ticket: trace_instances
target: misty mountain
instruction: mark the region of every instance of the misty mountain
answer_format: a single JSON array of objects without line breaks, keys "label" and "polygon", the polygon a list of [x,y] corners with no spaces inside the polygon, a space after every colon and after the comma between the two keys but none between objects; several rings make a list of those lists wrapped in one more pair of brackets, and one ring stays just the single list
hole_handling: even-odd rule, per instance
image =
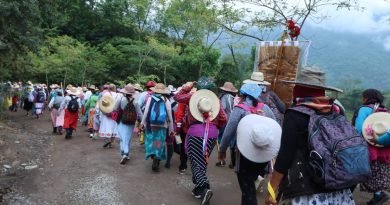
[{"label": "misty mountain", "polygon": [[[366,88],[389,89],[390,79],[390,51],[386,51],[381,41],[379,41],[377,36],[373,35],[369,35],[346,33],[327,31],[319,28],[315,28],[307,26],[304,29],[301,36],[302,39],[307,39],[312,41],[309,52],[308,61],[308,65],[315,65],[323,69],[327,74],[327,80],[329,84],[341,87],[345,87],[345,80],[351,79],[361,80],[361,87]],[[250,47],[256,45],[256,41],[249,38],[240,38],[235,41],[241,44],[239,51],[245,53],[250,51]],[[222,54],[229,54],[223,45],[227,43],[224,39],[217,44],[222,50]]]}]

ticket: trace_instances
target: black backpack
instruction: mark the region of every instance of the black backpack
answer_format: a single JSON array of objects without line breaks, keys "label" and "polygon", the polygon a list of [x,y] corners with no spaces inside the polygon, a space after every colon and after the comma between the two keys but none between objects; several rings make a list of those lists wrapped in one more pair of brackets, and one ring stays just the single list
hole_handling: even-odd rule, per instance
[{"label": "black backpack", "polygon": [[137,119],[137,114],[136,109],[133,103],[133,100],[129,100],[129,101],[125,107],[122,111],[121,116],[121,121],[123,124],[127,124],[134,125],[136,123]]},{"label": "black backpack", "polygon": [[42,91],[38,91],[37,97],[37,101],[38,103],[42,103],[45,102],[45,93]]},{"label": "black backpack", "polygon": [[74,113],[78,112],[79,108],[79,104],[77,100],[78,98],[79,97],[74,97],[74,98],[71,96],[70,95],[71,99],[68,104],[67,108],[69,111],[70,112]]}]

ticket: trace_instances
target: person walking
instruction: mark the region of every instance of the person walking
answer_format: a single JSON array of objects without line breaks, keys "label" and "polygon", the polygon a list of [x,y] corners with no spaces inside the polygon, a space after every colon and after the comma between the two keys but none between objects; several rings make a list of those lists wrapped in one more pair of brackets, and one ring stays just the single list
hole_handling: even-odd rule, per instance
[{"label": "person walking", "polygon": [[217,96],[210,90],[216,87],[212,79],[207,77],[202,77],[196,82],[198,90],[194,93],[190,92],[196,83],[190,83],[185,86],[176,94],[175,99],[180,103],[184,103],[188,105],[190,112],[188,123],[189,123],[189,129],[187,133],[187,137],[185,143],[185,149],[191,164],[192,176],[192,180],[195,185],[192,193],[196,199],[201,199],[201,205],[209,204],[213,194],[209,181],[206,175],[207,171],[207,166],[209,162],[209,158],[215,145],[218,135],[218,129],[219,129],[226,125],[227,119],[226,115]]},{"label": "person walking", "polygon": [[99,94],[98,90],[95,85],[92,85],[88,87],[89,91],[91,91],[92,94],[91,95],[88,99],[85,106],[85,114],[87,117],[87,125],[90,139],[91,138],[93,138],[96,131],[93,126],[94,122],[95,113],[96,109],[96,105],[98,101]]},{"label": "person walking", "polygon": [[[390,178],[388,174],[390,167],[390,147],[386,146],[378,144],[378,140],[380,143],[384,139],[386,139],[386,133],[389,129],[389,110],[384,105],[384,96],[379,90],[373,89],[367,89],[362,94],[362,105],[355,113],[352,121],[355,126],[358,133],[363,135],[368,140],[369,144],[370,158],[371,164],[372,176],[368,182],[361,184],[360,189],[365,192],[373,193],[373,198],[367,202],[367,205],[378,205],[385,204],[390,198],[390,194],[385,191],[390,190]],[[379,118],[379,120],[375,119]]]},{"label": "person walking", "polygon": [[[223,86],[224,87],[220,87],[221,92],[220,96],[221,104],[226,114],[228,119],[229,119],[231,113],[234,107],[234,98],[238,91],[233,84],[233,83],[229,82],[225,82]],[[230,144],[230,157],[231,161],[229,165],[229,168],[234,168],[235,164],[235,140],[232,140]],[[220,146],[225,127],[224,127],[219,130],[218,141],[218,151],[220,148]],[[225,160],[223,160],[216,163],[216,166],[225,166],[226,164]]]},{"label": "person walking", "polygon": [[125,164],[130,158],[131,145],[131,141],[136,122],[137,122],[137,117],[136,104],[135,100],[132,96],[136,91],[132,84],[128,84],[122,89],[119,92],[123,94],[123,96],[121,99],[119,107],[120,111],[119,110],[118,131],[120,139],[120,151],[121,157],[120,164]]},{"label": "person walking", "polygon": [[[314,132],[313,127],[314,123],[312,122],[321,117],[328,117],[320,119],[330,120],[334,119],[338,120],[336,124],[341,126],[335,132],[348,131],[349,135],[340,134],[349,142],[347,143],[338,144],[338,146],[347,146],[355,143],[359,143],[358,149],[360,150],[358,155],[349,155],[348,152],[355,153],[356,150],[349,150],[350,147],[346,147],[349,151],[342,156],[347,160],[351,160],[352,157],[362,161],[354,168],[364,168],[364,171],[369,171],[367,144],[357,137],[351,124],[342,116],[334,112],[334,107],[333,102],[329,97],[325,96],[325,91],[342,92],[341,90],[336,88],[325,85],[325,73],[315,68],[305,68],[298,74],[297,81],[287,81],[286,83],[295,84],[293,91],[294,101],[294,106],[286,111],[283,124],[281,142],[281,146],[275,164],[268,187],[268,191],[265,198],[265,205],[272,205],[280,204],[285,205],[327,205],[332,204],[355,205],[350,188],[350,184],[355,184],[355,181],[343,181],[359,175],[345,174],[346,170],[340,170],[344,166],[336,166],[332,169],[328,169],[327,165],[319,163],[316,159],[321,159],[320,153],[325,149],[318,150],[318,146],[323,146],[324,141],[315,141],[315,144],[311,144],[312,140],[319,140],[326,136],[330,140],[340,136],[327,131],[330,129],[334,129],[332,121],[321,120],[320,129],[315,133],[321,133],[314,138],[309,139],[309,134]],[[332,171],[341,171],[337,174],[344,177],[335,179],[331,183],[338,184],[329,189],[329,178],[320,179],[321,176],[329,176]],[[323,155],[324,162],[330,162],[329,155]],[[335,165],[339,165],[340,161],[337,160]],[[356,173],[364,173],[359,169]],[[313,171],[318,169],[318,173]],[[333,143],[332,140],[327,143]],[[368,178],[367,174],[364,179]]]},{"label": "person walking", "polygon": [[74,131],[77,129],[78,115],[79,110],[81,106],[80,100],[77,96],[80,94],[77,88],[73,87],[70,87],[70,89],[66,90],[67,94],[61,105],[60,112],[64,110],[64,123],[63,127],[66,131],[65,139],[71,139]]},{"label": "person walking", "polygon": [[[246,145],[235,147],[236,161],[236,165],[235,169],[242,194],[241,201],[242,205],[257,205],[255,181],[265,168],[271,159],[276,156],[279,149],[280,143],[281,128],[275,120],[275,118],[269,107],[258,100],[262,92],[262,88],[256,84],[244,84],[240,89],[241,100],[234,108],[232,111],[221,140],[220,148],[218,157],[220,161],[224,160],[226,157],[226,149],[230,146],[232,141],[237,142],[239,137],[243,143],[245,141]],[[266,119],[255,117],[251,117],[244,120],[245,117],[252,114],[266,117],[271,119]],[[249,146],[250,140],[253,140],[253,145]],[[270,135],[263,136],[268,133]],[[257,149],[252,149],[257,146]]]},{"label": "person walking", "polygon": [[118,131],[118,125],[116,121],[118,120],[118,109],[120,101],[120,95],[116,91],[116,87],[113,83],[108,86],[108,90],[104,91],[100,100],[99,99],[98,108],[100,110],[99,119],[100,124],[99,131],[99,137],[104,138],[105,144],[104,142],[103,148],[111,148],[115,138],[119,138]]},{"label": "person walking", "polygon": [[[145,159],[152,158],[153,161],[152,166],[152,171],[157,172],[159,171],[160,161],[167,159],[166,152],[166,137],[174,137],[173,122],[171,107],[169,100],[163,96],[169,94],[170,92],[163,83],[158,83],[150,89],[153,93],[148,100],[145,107],[145,110],[141,124],[143,130],[145,130],[145,150],[146,154]],[[168,128],[169,136],[167,136],[167,130]]]},{"label": "person walking", "polygon": [[56,92],[51,98],[50,103],[49,101],[48,107],[51,111],[51,117],[53,129],[53,134],[57,134],[62,133],[62,129],[64,118],[64,112],[61,112],[60,107],[61,109],[61,104],[63,103],[64,99],[64,98],[62,95],[62,90],[60,89],[56,89],[55,92]]}]

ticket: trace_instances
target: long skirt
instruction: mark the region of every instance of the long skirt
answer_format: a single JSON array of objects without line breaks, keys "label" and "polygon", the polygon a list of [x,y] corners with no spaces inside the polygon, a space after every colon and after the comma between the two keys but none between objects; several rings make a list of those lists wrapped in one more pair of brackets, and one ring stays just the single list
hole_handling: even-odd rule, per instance
[{"label": "long skirt", "polygon": [[66,110],[62,110],[59,112],[57,111],[56,126],[57,127],[62,127],[64,125],[65,111]]},{"label": "long skirt", "polygon": [[42,114],[43,113],[44,103],[35,103],[34,105],[35,109],[35,113],[38,115]]},{"label": "long skirt", "polygon": [[160,160],[166,160],[166,148],[165,150],[166,140],[167,128],[161,127],[153,127],[152,126],[150,130],[147,129],[145,133],[145,147],[146,155],[145,159],[147,159],[153,155],[155,157]]},{"label": "long skirt", "polygon": [[27,99],[24,100],[23,109],[27,111],[31,111],[33,107],[33,103],[31,102]]},{"label": "long skirt", "polygon": [[58,110],[54,108],[53,107],[50,114],[51,114],[52,125],[53,127],[57,127],[57,120],[58,114]]},{"label": "long skirt", "polygon": [[99,137],[106,138],[119,137],[118,130],[118,126],[117,122],[113,120],[105,115],[101,113],[100,114],[99,116],[100,120]]},{"label": "long skirt", "polygon": [[77,126],[78,118],[78,112],[70,112],[67,108],[65,111],[64,119],[64,123],[63,128],[66,129],[72,128],[72,129],[76,130]]},{"label": "long skirt", "polygon": [[296,197],[291,199],[285,200],[282,201],[281,205],[331,205],[329,204],[338,205],[355,205],[355,203],[353,199],[353,196],[350,190],[351,189],[344,189],[344,190],[327,193],[323,193],[310,195]]},{"label": "long skirt", "polygon": [[386,191],[390,190],[390,174],[389,176],[390,168],[390,163],[383,163],[376,161],[375,161],[371,163],[371,165],[372,175],[368,182],[364,183],[360,185],[362,191],[368,192],[372,193],[380,191]]},{"label": "long skirt", "polygon": [[[190,136],[188,136],[187,143],[188,151],[187,149],[188,160],[189,158],[191,164],[192,178],[194,185],[195,183],[195,188],[210,188],[209,183],[209,181],[206,174],[207,172],[208,157],[203,152],[203,139],[198,137]],[[214,148],[216,139],[208,139],[207,144],[207,153],[211,154],[213,149]]]},{"label": "long skirt", "polygon": [[128,156],[130,152],[131,148],[131,141],[135,125],[129,125],[121,123],[119,123],[118,128],[118,130],[120,138],[120,148],[121,156],[125,155]]},{"label": "long skirt", "polygon": [[90,108],[88,112],[88,119],[87,123],[88,122],[87,124],[89,129],[93,129],[94,127],[94,120],[95,112],[95,108]]}]

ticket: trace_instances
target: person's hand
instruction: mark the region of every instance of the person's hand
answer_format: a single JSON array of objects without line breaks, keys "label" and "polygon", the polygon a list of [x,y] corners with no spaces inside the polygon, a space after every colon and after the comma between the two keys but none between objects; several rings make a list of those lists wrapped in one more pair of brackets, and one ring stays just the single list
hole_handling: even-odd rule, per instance
[{"label": "person's hand", "polygon": [[219,152],[218,155],[218,160],[220,161],[224,161],[226,158],[226,152]]},{"label": "person's hand", "polygon": [[273,199],[269,193],[267,192],[266,196],[265,197],[265,205],[277,205],[277,201]]},{"label": "person's hand", "polygon": [[377,143],[377,139],[378,137],[376,133],[374,131],[373,134],[372,138],[369,139],[369,141],[375,144]]}]

